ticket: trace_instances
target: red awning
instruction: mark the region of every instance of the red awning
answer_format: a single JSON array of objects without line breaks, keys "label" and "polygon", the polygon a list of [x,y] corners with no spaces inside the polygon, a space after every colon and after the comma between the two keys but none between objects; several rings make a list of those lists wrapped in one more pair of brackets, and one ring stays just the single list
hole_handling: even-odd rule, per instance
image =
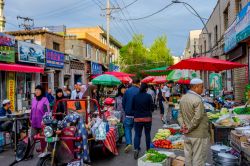
[{"label": "red awning", "polygon": [[122,77],[127,76],[131,76],[131,77],[135,76],[135,74],[131,74],[122,72],[110,71],[112,72],[106,72],[103,74],[109,74],[115,76]]},{"label": "red awning", "polygon": [[0,63],[0,71],[11,71],[25,73],[44,73],[44,68],[34,66],[30,66],[17,64],[10,64]]},{"label": "red awning", "polygon": [[212,58],[204,57],[197,57],[199,58],[195,58],[185,59],[174,65],[168,68],[168,70],[183,69],[196,70],[211,71],[220,72],[218,71],[229,70],[231,69],[244,67],[247,65],[234,62]]}]

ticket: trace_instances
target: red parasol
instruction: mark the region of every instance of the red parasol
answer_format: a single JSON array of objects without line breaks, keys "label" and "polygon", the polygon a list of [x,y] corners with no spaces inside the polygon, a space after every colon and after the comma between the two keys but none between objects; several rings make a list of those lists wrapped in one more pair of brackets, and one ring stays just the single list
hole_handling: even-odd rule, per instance
[{"label": "red parasol", "polygon": [[166,76],[156,76],[154,80],[153,79],[152,83],[160,84],[168,82],[167,81]]},{"label": "red parasol", "polygon": [[122,72],[110,71],[112,72],[106,72],[103,74],[107,74],[120,77],[129,76],[133,77],[134,75],[135,77],[135,74],[131,74]]},{"label": "red parasol", "polygon": [[190,84],[190,79],[181,79],[176,82],[179,84],[188,84],[186,85]]},{"label": "red parasol", "polygon": [[231,69],[244,67],[247,65],[234,62],[212,58],[204,57],[199,57],[197,58],[192,58],[183,60],[176,64],[168,68],[168,70],[183,69],[198,70],[211,71],[220,72],[218,71],[229,70]]},{"label": "red parasol", "polygon": [[151,83],[155,78],[155,76],[150,76],[146,77],[142,80],[140,81],[143,83]]},{"label": "red parasol", "polygon": [[128,76],[116,76],[121,82],[125,84],[130,83],[132,83],[132,79]]}]

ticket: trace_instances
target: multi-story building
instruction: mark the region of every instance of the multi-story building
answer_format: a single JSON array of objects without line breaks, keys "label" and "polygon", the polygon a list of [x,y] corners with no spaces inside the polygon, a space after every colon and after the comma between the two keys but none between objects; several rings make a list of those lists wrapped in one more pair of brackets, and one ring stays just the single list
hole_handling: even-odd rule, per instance
[{"label": "multi-story building", "polygon": [[[239,38],[243,38],[242,36],[238,35],[240,37],[237,38],[237,34],[239,34],[247,28],[250,23],[246,21],[249,16],[248,12],[249,0],[218,0],[217,3],[206,24],[206,28],[204,27],[200,35],[199,42],[200,47],[199,52],[199,56],[207,56],[221,59],[225,59],[230,61],[239,62],[244,64],[248,64],[248,60],[249,52],[247,41],[248,41],[248,35],[243,37],[244,39],[237,39]],[[224,80],[223,84],[225,89],[234,91],[235,97],[238,100],[242,100],[243,98],[245,86],[249,80],[246,68],[242,68],[229,71],[222,72],[223,80]],[[206,72],[202,74],[204,79],[206,83],[208,76]]]},{"label": "multi-story building", "polygon": [[198,54],[199,50],[199,35],[201,34],[201,30],[193,30],[189,32],[189,36],[187,40],[186,49],[185,47],[183,58],[186,59],[191,57],[195,57]]},{"label": "multi-story building", "polygon": [[95,27],[91,27],[71,28],[67,28],[66,30],[65,45],[66,49],[65,50],[67,54],[73,55],[79,59],[83,61],[85,61],[85,68],[86,80],[84,81],[88,82],[91,77],[91,75],[95,75],[102,74],[102,72],[108,70],[113,63],[118,64],[119,51],[122,46],[120,42],[119,42],[111,36],[110,39],[110,54],[108,57],[107,53],[108,45],[107,47],[106,32],[103,28],[99,27],[101,26],[97,26]]}]

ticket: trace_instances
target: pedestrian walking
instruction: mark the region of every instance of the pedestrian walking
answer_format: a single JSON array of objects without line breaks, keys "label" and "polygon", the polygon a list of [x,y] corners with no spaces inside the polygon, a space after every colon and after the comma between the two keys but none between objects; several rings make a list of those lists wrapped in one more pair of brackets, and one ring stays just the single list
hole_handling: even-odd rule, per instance
[{"label": "pedestrian walking", "polygon": [[182,97],[180,101],[180,111],[178,119],[179,122],[185,135],[184,145],[185,163],[186,166],[204,166],[206,162],[207,156],[207,152],[209,141],[209,137],[208,118],[204,108],[203,101],[202,97],[200,96],[203,92],[203,80],[196,78],[191,80],[190,85],[191,87],[187,94]]},{"label": "pedestrian walking", "polygon": [[51,110],[52,109],[53,109],[55,99],[53,95],[52,94],[52,90],[53,89],[49,88],[46,94],[46,96],[49,102]]},{"label": "pedestrian walking", "polygon": [[71,99],[75,99],[73,100],[78,99],[82,99],[83,95],[82,91],[81,90],[81,83],[77,83],[75,87],[75,89],[73,92],[72,90]]},{"label": "pedestrian walking", "polygon": [[[30,115],[31,129],[31,144],[35,143],[34,142],[34,136],[42,131],[41,128],[42,128],[41,123],[42,123],[42,119],[46,112],[50,112],[50,107],[48,99],[45,96],[45,92],[40,84],[35,88],[35,96],[32,100],[31,111]],[[46,144],[45,142],[41,140],[41,144],[42,150],[44,150],[46,146]],[[33,155],[34,147],[33,147],[30,152],[32,158]]]},{"label": "pedestrian walking", "polygon": [[161,84],[157,90],[157,101],[159,105],[161,118],[162,122],[164,123],[163,117],[164,113],[164,109],[163,104],[164,100],[162,92],[163,86],[163,84]]},{"label": "pedestrian walking", "polygon": [[115,98],[115,108],[117,112],[118,110],[121,114],[121,121],[124,122],[125,118],[125,114],[122,104],[122,100],[124,95],[126,91],[126,89],[125,85],[121,84],[118,88],[118,90],[117,94]]},{"label": "pedestrian walking", "polygon": [[[63,90],[59,88],[59,89],[56,90],[56,99],[55,103],[57,104],[56,107],[56,113],[65,113],[67,108],[66,107],[66,102],[64,101],[59,101],[62,100],[65,98],[63,94]],[[55,117],[59,120],[62,120],[64,116],[65,115],[58,115]]]},{"label": "pedestrian walking", "polygon": [[162,90],[163,104],[164,112],[163,117],[163,121],[166,125],[169,121],[168,117],[169,111],[169,107],[170,109],[169,105],[169,101],[171,93],[170,88],[171,84],[167,83],[168,84],[164,86]]},{"label": "pedestrian walking", "polygon": [[133,98],[135,95],[139,93],[140,81],[138,78],[134,78],[133,80],[133,84],[125,93],[123,97],[122,103],[124,111],[125,111],[125,117],[124,124],[125,134],[126,146],[124,150],[126,154],[127,153],[132,149],[132,131],[134,123],[134,111],[132,110],[132,106]]},{"label": "pedestrian walking", "polygon": [[136,159],[138,159],[139,153],[141,149],[140,146],[141,139],[143,127],[144,129],[146,140],[146,149],[149,150],[150,148],[151,136],[150,131],[151,133],[152,117],[152,113],[154,110],[154,104],[151,95],[147,93],[148,85],[144,83],[142,83],[138,94],[134,96],[133,101],[132,108],[134,112],[134,127],[135,131],[134,144],[134,150],[135,148],[134,157]]},{"label": "pedestrian walking", "polygon": [[[10,100],[6,99],[4,100],[3,100],[1,109],[0,110],[0,117],[8,116],[8,115],[12,114],[11,109],[10,111],[11,104]],[[0,131],[6,131],[10,133],[12,132],[13,122],[11,121],[6,121],[4,122],[0,122]]]}]

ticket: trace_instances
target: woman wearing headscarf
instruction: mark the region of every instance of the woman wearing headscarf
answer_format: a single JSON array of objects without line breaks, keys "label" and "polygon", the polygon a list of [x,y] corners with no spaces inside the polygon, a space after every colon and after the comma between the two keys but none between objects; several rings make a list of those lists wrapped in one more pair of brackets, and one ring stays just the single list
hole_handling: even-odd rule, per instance
[{"label": "woman wearing headscarf", "polygon": [[153,101],[151,95],[147,93],[148,85],[144,83],[142,83],[138,94],[134,96],[132,104],[132,109],[134,112],[134,126],[135,130],[134,145],[135,152],[134,154],[134,158],[137,159],[140,151],[140,142],[143,128],[144,128],[146,140],[146,146],[147,150],[150,149],[150,145],[151,137],[150,135],[152,122],[152,113],[154,109],[154,106]]},{"label": "woman wearing headscarf", "polygon": [[[45,95],[45,92],[41,85],[37,85],[35,89],[35,96],[32,100],[31,111],[30,115],[31,129],[31,145],[34,141],[34,136],[39,133],[41,132],[41,131],[42,125],[41,127],[42,119],[43,117],[46,112],[50,112],[50,105],[48,100]],[[46,143],[42,141],[41,142],[41,146],[42,150],[44,150],[46,146]],[[32,148],[31,151],[31,155],[33,155],[33,152],[34,148]]]},{"label": "woman wearing headscarf", "polygon": [[[65,113],[66,111],[66,103],[64,102],[65,101],[57,102],[64,99],[65,98],[63,94],[63,90],[59,88],[59,89],[56,90],[56,99],[55,104],[56,102],[56,109],[57,107],[56,112],[59,113]],[[63,119],[63,115],[57,115],[57,119],[60,120],[62,120]]]},{"label": "woman wearing headscarf", "polygon": [[122,116],[121,117],[122,122],[123,122],[125,118],[125,114],[122,103],[123,96],[126,90],[126,89],[125,85],[121,84],[118,88],[118,92],[115,99],[115,105],[116,111],[120,111]]}]

